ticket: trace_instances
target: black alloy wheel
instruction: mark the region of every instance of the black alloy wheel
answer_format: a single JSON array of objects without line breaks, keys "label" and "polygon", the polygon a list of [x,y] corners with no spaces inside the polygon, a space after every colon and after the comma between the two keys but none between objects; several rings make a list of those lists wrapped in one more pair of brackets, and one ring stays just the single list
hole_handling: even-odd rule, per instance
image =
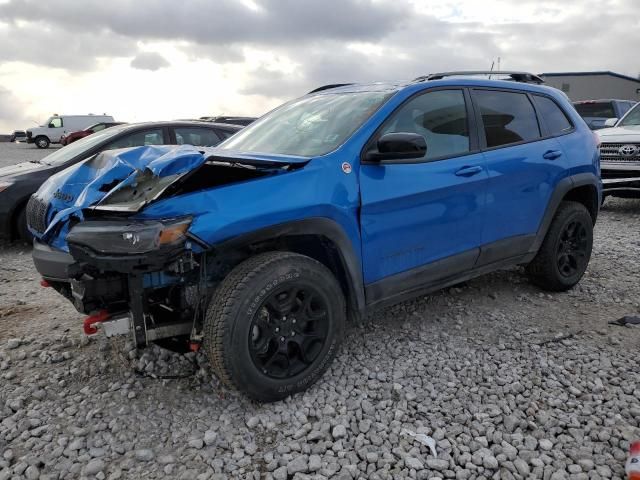
[{"label": "black alloy wheel", "polygon": [[588,240],[587,227],[582,223],[580,219],[575,219],[567,224],[561,233],[558,244],[557,253],[558,271],[565,277],[573,277],[577,272],[585,269],[588,262]]},{"label": "black alloy wheel", "polygon": [[251,324],[249,343],[250,354],[255,366],[266,375],[272,378],[281,379],[289,378],[297,375],[313,364],[325,345],[328,332],[327,316],[328,312],[328,299],[311,286],[290,285],[271,294],[256,313]]}]

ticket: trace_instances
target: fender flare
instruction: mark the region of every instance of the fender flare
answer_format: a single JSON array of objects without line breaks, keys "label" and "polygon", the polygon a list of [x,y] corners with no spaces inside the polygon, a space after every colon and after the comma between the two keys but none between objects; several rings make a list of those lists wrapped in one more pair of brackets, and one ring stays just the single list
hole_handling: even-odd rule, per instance
[{"label": "fender flare", "polygon": [[270,226],[247,233],[239,235],[214,246],[213,250],[221,251],[232,249],[266,240],[272,240],[281,237],[305,235],[323,236],[329,239],[336,247],[347,277],[349,296],[349,303],[356,312],[363,313],[366,308],[361,260],[354,250],[352,242],[342,227],[335,221],[325,217],[315,217]]},{"label": "fender flare", "polygon": [[[529,253],[537,253],[546,235],[551,223],[560,204],[568,192],[575,188],[585,186],[592,186],[596,191],[599,197],[601,196],[601,190],[598,188],[600,181],[599,177],[593,173],[589,172],[585,172],[566,177],[559,181],[554,190],[548,204],[542,221],[536,234],[536,238]],[[598,198],[596,208],[600,207],[600,198]]]}]

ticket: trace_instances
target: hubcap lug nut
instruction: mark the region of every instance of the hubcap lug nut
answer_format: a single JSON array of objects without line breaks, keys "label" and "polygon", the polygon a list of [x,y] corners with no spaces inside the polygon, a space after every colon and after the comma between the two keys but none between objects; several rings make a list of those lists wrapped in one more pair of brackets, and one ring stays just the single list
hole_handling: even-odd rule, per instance
[{"label": "hubcap lug nut", "polygon": [[283,342],[285,341],[285,337],[280,337],[280,341]]},{"label": "hubcap lug nut", "polygon": [[293,337],[294,335],[295,337],[295,332],[292,331],[290,335]]},{"label": "hubcap lug nut", "polygon": [[295,324],[296,323],[296,319],[294,319],[296,318],[292,319],[292,323]]},{"label": "hubcap lug nut", "polygon": [[277,326],[275,329],[276,334],[278,331],[279,333],[279,329]]}]

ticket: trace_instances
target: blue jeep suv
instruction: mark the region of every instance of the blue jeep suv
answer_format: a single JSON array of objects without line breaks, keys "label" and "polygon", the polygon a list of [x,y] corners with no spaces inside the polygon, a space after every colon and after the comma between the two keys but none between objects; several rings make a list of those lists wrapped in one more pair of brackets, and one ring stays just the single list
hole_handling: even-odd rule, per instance
[{"label": "blue jeep suv", "polygon": [[273,401],[308,387],[320,377],[338,351],[347,318],[356,318],[374,309],[447,286],[506,266],[523,265],[534,283],[550,291],[565,291],[579,282],[589,262],[601,194],[597,140],[562,92],[541,85],[534,75],[509,72],[496,81],[465,72],[432,75],[404,83],[345,84],[322,87],[267,114],[214,149],[156,146],[102,152],[50,178],[31,199],[27,218],[35,238],[33,258],[44,281],[69,298],[80,312],[89,314],[84,325],[86,332],[129,333],[140,348],[153,341],[172,339],[205,350],[217,375],[226,383],[261,401]]}]

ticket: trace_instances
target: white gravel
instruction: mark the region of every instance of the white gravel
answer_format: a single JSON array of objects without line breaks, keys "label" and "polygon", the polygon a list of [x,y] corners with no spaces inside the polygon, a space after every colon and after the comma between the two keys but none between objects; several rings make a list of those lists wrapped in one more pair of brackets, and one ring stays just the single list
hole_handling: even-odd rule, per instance
[{"label": "white gravel", "polygon": [[[363,326],[350,326],[341,354],[320,381],[306,392],[276,404],[258,405],[220,386],[202,355],[179,355],[154,347],[138,355],[121,339],[85,338],[81,332],[81,316],[55,292],[39,287],[27,246],[6,246],[0,250],[0,479],[143,478],[202,479],[396,479],[400,478],[511,479],[589,479],[622,478],[630,440],[640,438],[639,327],[608,326],[607,321],[639,312],[640,201],[609,200],[596,227],[595,251],[588,272],[580,285],[568,293],[546,294],[531,285],[519,269],[500,272],[377,313]],[[436,442],[437,458],[418,440],[400,432],[404,429],[431,436]],[[160,379],[162,375],[187,376],[179,379]]]}]

